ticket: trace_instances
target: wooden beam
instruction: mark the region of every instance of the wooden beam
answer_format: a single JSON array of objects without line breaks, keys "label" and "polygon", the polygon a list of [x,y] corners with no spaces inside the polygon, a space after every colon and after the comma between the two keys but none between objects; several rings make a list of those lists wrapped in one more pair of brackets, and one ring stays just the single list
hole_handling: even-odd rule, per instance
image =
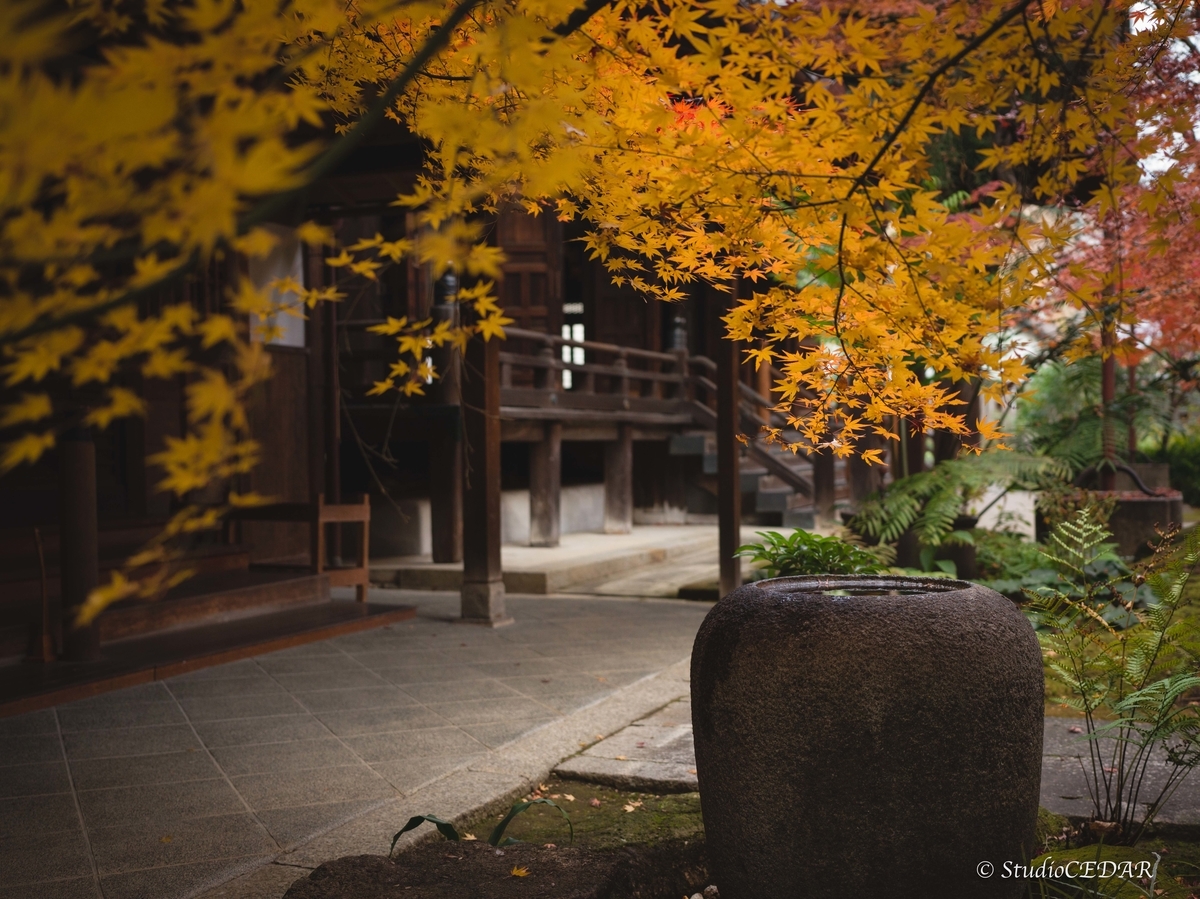
[{"label": "wooden beam", "polygon": [[617,440],[605,443],[605,508],[604,533],[617,534],[631,533],[632,528],[633,499],[632,490],[633,483],[632,470],[632,426],[622,422],[618,427]]},{"label": "wooden beam", "polygon": [[543,440],[530,444],[530,546],[553,547],[560,545],[561,504],[561,460],[562,426],[560,422],[546,422],[543,426]]},{"label": "wooden beam", "polygon": [[99,629],[95,622],[87,627],[76,627],[74,623],[75,613],[99,582],[96,461],[95,444],[91,434],[83,429],[75,429],[66,433],[58,445],[60,465],[60,537],[61,607],[64,617],[64,655],[67,661],[94,661],[100,656]]},{"label": "wooden beam", "polygon": [[[740,540],[741,508],[741,488],[739,472],[740,447],[737,438],[739,423],[739,347],[737,342],[726,338],[720,316],[722,306],[720,294],[712,298],[717,340],[717,422],[716,429],[718,480],[718,507],[719,593],[723,598],[741,585],[740,559],[735,556]],[[741,295],[741,282],[739,278],[738,287],[731,296],[731,302]]]},{"label": "wooden beam", "polygon": [[466,461],[463,496],[463,584],[461,592],[461,621],[496,626],[512,622],[505,614],[505,595],[501,564],[500,466],[499,341],[474,336],[468,343],[463,366],[462,399]]}]

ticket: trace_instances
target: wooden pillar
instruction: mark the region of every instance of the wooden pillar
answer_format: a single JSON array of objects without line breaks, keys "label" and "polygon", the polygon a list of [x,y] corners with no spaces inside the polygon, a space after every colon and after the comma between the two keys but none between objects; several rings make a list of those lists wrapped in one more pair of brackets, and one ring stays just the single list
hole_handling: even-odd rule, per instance
[{"label": "wooden pillar", "polygon": [[[433,384],[432,399],[446,410],[446,416],[438,420],[429,438],[432,555],[434,563],[463,561],[463,431],[461,413],[461,358],[451,343],[433,351],[434,365],[440,376]],[[432,312],[436,321],[449,321],[456,326],[458,322],[458,304],[448,303],[435,306]]]},{"label": "wooden pillar", "polygon": [[[718,474],[719,564],[719,593],[723,598],[741,585],[741,561],[735,554],[740,544],[741,502],[741,488],[739,472],[739,444],[737,440],[739,421],[739,344],[727,338],[719,318],[720,303],[718,299],[714,304],[716,308],[717,346],[717,429],[716,433]],[[740,293],[741,282],[739,278],[738,288],[730,302],[735,302]]]},{"label": "wooden pillar", "polygon": [[[319,495],[325,492],[325,465],[326,443],[324,435],[325,426],[326,368],[325,311],[323,305],[312,310],[305,321],[305,338],[308,351],[307,370],[307,393],[309,502],[315,503]],[[325,287],[324,248],[305,248],[306,285],[310,288]]]},{"label": "wooden pillar", "polygon": [[512,621],[505,615],[505,594],[501,565],[501,517],[499,385],[499,341],[473,336],[468,343],[463,366],[462,393],[466,469],[463,496],[463,583],[461,594],[462,621],[498,626]]},{"label": "wooden pillar", "polygon": [[978,446],[979,436],[977,432],[979,412],[979,382],[975,380],[963,380],[947,386],[957,394],[957,399],[961,401],[961,405],[953,405],[945,407],[944,411],[963,416],[965,424],[971,433],[960,435],[941,430],[933,432],[933,447],[935,464],[941,462],[957,458],[963,446]]},{"label": "wooden pillar", "polygon": [[[331,505],[341,503],[340,474],[340,389],[337,316],[337,303],[327,302],[324,309],[324,342],[323,353],[325,390],[324,397],[324,417],[323,426],[325,446],[324,494],[326,502]],[[335,566],[340,565],[341,553],[341,535],[340,526],[334,525],[327,547]]]},{"label": "wooden pillar", "polygon": [[881,442],[873,435],[864,435],[860,440],[855,453],[847,458],[847,477],[852,508],[857,511],[868,497],[880,490],[882,483],[883,466],[870,464],[862,459],[861,452],[865,450],[878,447]]},{"label": "wooden pillar", "polygon": [[618,424],[618,439],[605,444],[605,509],[604,532],[611,534],[626,534],[632,531],[633,488],[632,465],[632,425],[623,422]]},{"label": "wooden pillar", "polygon": [[99,631],[97,623],[81,628],[74,625],[76,612],[99,582],[98,561],[98,535],[95,445],[91,434],[80,428],[67,433],[59,443],[60,475],[60,551],[61,605],[65,618],[64,632],[65,658],[70,661],[88,661],[100,658]]},{"label": "wooden pillar", "polygon": [[1131,465],[1137,461],[1138,443],[1138,438],[1136,426],[1136,409],[1139,404],[1134,399],[1138,394],[1137,365],[1132,359],[1127,366],[1127,388],[1130,399],[1127,426],[1127,462]]},{"label": "wooden pillar", "polygon": [[1104,355],[1101,372],[1102,432],[1103,464],[1100,469],[1099,488],[1105,491],[1116,490],[1117,434],[1117,424],[1115,416],[1116,382],[1116,359],[1113,353],[1116,343],[1116,334],[1111,311],[1106,313],[1106,319],[1102,332],[1102,344]]},{"label": "wooden pillar", "polygon": [[[768,400],[772,399],[772,371],[769,364],[759,365],[756,375],[756,391]],[[769,402],[759,407],[759,413],[769,427],[771,423],[771,416],[774,404],[773,402]]]},{"label": "wooden pillar", "polygon": [[561,504],[561,449],[562,427],[561,422],[546,422],[543,426],[543,439],[530,445],[530,546],[553,547],[560,545]]},{"label": "wooden pillar", "polygon": [[814,513],[826,524],[838,524],[834,520],[834,515],[836,496],[836,477],[835,456],[830,448],[812,452],[809,457],[812,467]]}]

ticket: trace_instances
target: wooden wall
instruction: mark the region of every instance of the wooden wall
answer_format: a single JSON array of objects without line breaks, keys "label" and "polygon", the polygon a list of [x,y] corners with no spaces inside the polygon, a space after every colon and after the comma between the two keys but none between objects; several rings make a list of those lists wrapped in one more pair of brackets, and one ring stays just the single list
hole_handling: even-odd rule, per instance
[{"label": "wooden wall", "polygon": [[[250,489],[279,501],[306,502],[310,500],[308,414],[308,374],[309,354],[306,349],[269,347],[274,373],[270,379],[257,386],[250,407],[251,432],[261,446],[260,463],[248,478]],[[252,562],[285,562],[306,564],[309,544],[307,525],[295,523],[245,522],[242,526],[242,541],[248,548]]]}]

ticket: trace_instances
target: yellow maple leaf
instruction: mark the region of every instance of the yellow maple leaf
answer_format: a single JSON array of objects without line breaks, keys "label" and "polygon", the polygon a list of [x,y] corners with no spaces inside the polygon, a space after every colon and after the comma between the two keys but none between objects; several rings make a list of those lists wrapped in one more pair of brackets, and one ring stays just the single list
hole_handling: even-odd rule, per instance
[{"label": "yellow maple leaf", "polygon": [[295,229],[296,237],[305,244],[313,247],[331,245],[334,241],[334,236],[332,230],[309,220]]},{"label": "yellow maple leaf", "polygon": [[84,423],[105,430],[113,420],[134,415],[144,416],[147,408],[145,401],[130,390],[119,387],[109,388],[108,395],[109,401],[107,405],[90,410],[84,417]]},{"label": "yellow maple leaf", "polygon": [[47,394],[31,394],[25,393],[19,401],[0,409],[0,427],[10,427],[17,424],[36,421],[49,416],[52,412],[52,404],[50,398]]},{"label": "yellow maple leaf", "polygon": [[36,462],[44,452],[55,445],[55,435],[53,431],[47,431],[40,434],[28,433],[5,445],[0,455],[0,474],[6,473],[22,464]]},{"label": "yellow maple leaf", "polygon": [[498,311],[479,321],[476,326],[477,331],[483,338],[485,342],[489,340],[494,336],[503,340],[504,336],[503,326],[513,323],[515,320],[504,316]]},{"label": "yellow maple leaf", "polygon": [[521,878],[524,877],[529,876],[530,872],[528,868],[521,866],[514,866],[510,872],[510,876]]}]

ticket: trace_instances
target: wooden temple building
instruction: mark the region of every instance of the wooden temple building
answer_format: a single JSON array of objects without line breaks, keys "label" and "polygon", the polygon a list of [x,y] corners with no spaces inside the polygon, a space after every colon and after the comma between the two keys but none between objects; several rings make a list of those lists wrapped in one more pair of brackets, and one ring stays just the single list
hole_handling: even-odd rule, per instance
[{"label": "wooden temple building", "polygon": [[[512,538],[547,548],[558,544],[566,500],[588,506],[574,516],[591,529],[625,533],[636,523],[721,522],[721,590],[736,586],[737,524],[803,525],[877,489],[879,476],[861,466],[735,440],[781,420],[769,408],[770,372],[739,364],[737,347],[721,338],[725,295],[699,289],[683,304],[655,304],[613,284],[601,266],[587,258],[578,234],[549,217],[509,210],[494,219],[489,237],[506,252],[500,304],[514,321],[504,341],[472,341],[462,359],[443,351],[434,361],[442,375],[422,397],[366,396],[395,358],[395,342],[366,330],[389,315],[419,319],[457,316],[452,277],[438,281],[418,265],[396,265],[375,281],[337,280],[347,298],[291,323],[269,348],[275,373],[253,400],[252,425],[264,462],[238,486],[275,498],[275,506],[240,518],[195,546],[187,563],[195,575],[155,602],[122,602],[106,611],[86,635],[73,631],[64,612],[159,529],[174,509],[147,458],[183,429],[183,381],[130,383],[148,402],[148,413],[98,432],[67,435],[43,461],[0,480],[0,715],[270,649],[396,620],[413,611],[369,602],[367,577],[370,554],[426,553],[436,562],[463,562],[462,615],[492,625],[505,621],[501,573],[502,503],[528,497],[527,530]],[[396,128],[375,137],[331,176],[311,187],[292,219],[329,223],[344,242],[379,233],[392,240],[410,233],[414,217],[389,205],[420,171],[420,147]],[[292,272],[314,287],[343,277],[317,254],[285,242],[271,258],[242,269],[263,283]],[[229,271],[214,265],[154,302],[192,302],[202,314],[221,309]],[[354,584],[363,602],[332,602],[330,589]]]}]

